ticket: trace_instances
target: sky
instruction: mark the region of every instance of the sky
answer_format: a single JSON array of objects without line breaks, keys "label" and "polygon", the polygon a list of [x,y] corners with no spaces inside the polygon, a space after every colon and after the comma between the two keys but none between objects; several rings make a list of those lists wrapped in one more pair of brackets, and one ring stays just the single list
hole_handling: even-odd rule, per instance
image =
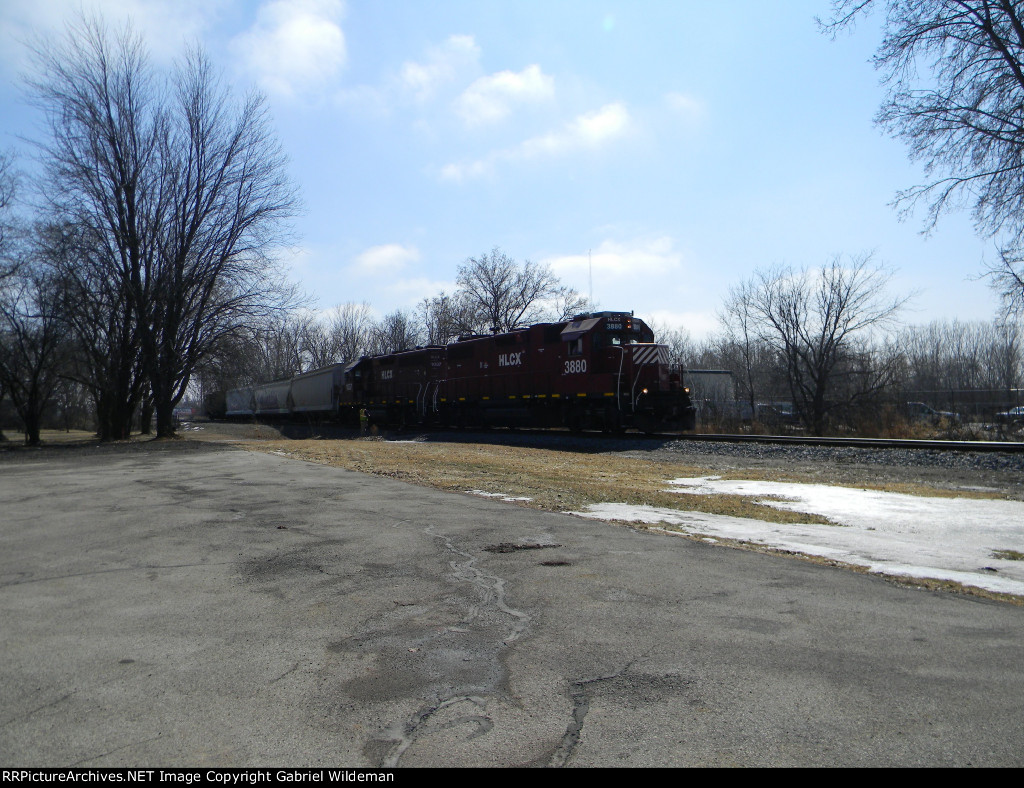
[{"label": "sky", "polygon": [[896,192],[924,181],[922,170],[908,161],[904,144],[885,135],[872,121],[885,92],[869,60],[880,39],[880,19],[864,19],[851,34],[824,35],[814,18],[829,15],[829,0],[630,0],[504,0],[346,0],[0,0],[0,148],[28,152],[24,139],[41,135],[41,118],[26,101],[22,78],[30,66],[25,41],[59,34],[80,8],[99,11],[115,27],[128,21],[145,37],[155,63],[168,66],[190,43],[204,46],[238,96],[254,88],[264,92],[304,208],[294,224],[295,244],[282,252],[285,264],[319,309],[366,300],[379,316],[454,287],[458,265],[497,246],[512,258],[550,265],[560,279],[607,310],[624,310],[701,338],[718,329],[717,315],[729,289],[769,265],[817,266],[835,258],[868,255],[893,270],[892,296],[913,295],[901,318],[906,322],[991,320],[999,303],[981,275],[984,261],[996,259],[994,244],[976,234],[966,213],[948,214],[926,237],[923,210],[902,221],[891,205]]}]

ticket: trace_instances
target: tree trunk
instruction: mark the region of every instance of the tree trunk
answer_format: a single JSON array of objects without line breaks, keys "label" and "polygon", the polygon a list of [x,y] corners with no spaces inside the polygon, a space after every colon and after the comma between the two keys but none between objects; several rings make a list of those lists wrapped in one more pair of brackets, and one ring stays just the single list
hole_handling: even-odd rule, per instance
[{"label": "tree trunk", "polygon": [[125,400],[106,393],[102,393],[97,404],[97,416],[98,436],[101,441],[127,440],[131,433],[131,426],[136,404],[133,398]]},{"label": "tree trunk", "polygon": [[169,394],[165,392],[159,397],[155,403],[157,424],[157,438],[167,438],[174,437],[176,433],[173,413],[174,409],[174,404]]},{"label": "tree trunk", "polygon": [[145,397],[142,403],[140,415],[140,432],[144,435],[150,435],[152,432],[152,425],[154,410],[154,403],[152,397]]},{"label": "tree trunk", "polygon": [[34,416],[25,420],[25,445],[30,446],[37,446],[41,444],[40,431],[40,420]]}]

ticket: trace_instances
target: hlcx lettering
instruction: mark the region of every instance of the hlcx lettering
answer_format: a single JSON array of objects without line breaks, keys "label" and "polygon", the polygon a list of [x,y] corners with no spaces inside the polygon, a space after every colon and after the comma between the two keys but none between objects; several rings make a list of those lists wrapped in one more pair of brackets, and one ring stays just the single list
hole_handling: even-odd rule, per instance
[{"label": "hlcx lettering", "polygon": [[500,367],[517,366],[522,366],[522,359],[523,351],[517,352],[519,353],[500,354],[498,359]]}]

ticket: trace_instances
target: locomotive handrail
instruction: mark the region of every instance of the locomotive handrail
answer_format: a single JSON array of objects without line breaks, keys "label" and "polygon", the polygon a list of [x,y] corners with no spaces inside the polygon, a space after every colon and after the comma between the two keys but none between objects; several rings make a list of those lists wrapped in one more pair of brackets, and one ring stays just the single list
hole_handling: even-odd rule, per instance
[{"label": "locomotive handrail", "polygon": [[624,359],[625,353],[624,346],[620,345],[616,345],[615,347],[620,350],[620,362],[619,371],[616,377],[616,403],[620,416],[622,411],[621,404],[621,392],[622,370],[624,363]]}]

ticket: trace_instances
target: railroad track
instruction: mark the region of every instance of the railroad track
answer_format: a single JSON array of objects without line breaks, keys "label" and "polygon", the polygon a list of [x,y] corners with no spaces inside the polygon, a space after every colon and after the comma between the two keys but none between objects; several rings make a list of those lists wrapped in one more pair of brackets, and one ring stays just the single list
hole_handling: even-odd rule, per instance
[{"label": "railroad track", "polygon": [[[596,431],[570,432],[566,430],[544,430],[529,428],[520,428],[510,431],[514,434],[561,435],[587,439],[637,439],[759,444],[795,445],[825,447],[842,447],[872,449],[897,449],[992,453],[997,452],[1013,454],[1024,453],[1024,442],[1014,441],[975,441],[932,439],[900,439],[821,437],[782,435],[761,435],[714,433],[709,434],[672,432],[666,433],[646,433],[634,431],[615,433]],[[489,433],[494,434],[506,431],[499,429]]]},{"label": "railroad track", "polygon": [[[463,436],[467,437],[508,435],[561,437],[585,440],[676,440],[680,441],[764,444],[875,449],[896,449],[1019,454],[1024,452],[1024,441],[979,441],[818,437],[783,435],[668,433],[644,433],[633,431],[614,433],[595,431],[572,432],[562,429],[518,428],[514,429],[498,428],[483,430],[461,430],[431,425],[427,427],[410,427],[403,430],[386,430],[381,434],[394,436],[413,433],[425,435]],[[272,422],[288,437],[299,437],[309,431],[323,432],[326,424],[315,428],[299,423]],[[333,437],[358,437],[357,429],[340,425],[327,431]]]},{"label": "railroad track", "polygon": [[721,434],[656,433],[648,436],[661,439],[711,442],[733,442],[763,444],[782,444],[829,447],[847,447],[877,449],[889,449],[934,450],[958,452],[987,452],[1020,453],[1024,452],[1024,442],[896,439],[814,437],[779,435]]}]

